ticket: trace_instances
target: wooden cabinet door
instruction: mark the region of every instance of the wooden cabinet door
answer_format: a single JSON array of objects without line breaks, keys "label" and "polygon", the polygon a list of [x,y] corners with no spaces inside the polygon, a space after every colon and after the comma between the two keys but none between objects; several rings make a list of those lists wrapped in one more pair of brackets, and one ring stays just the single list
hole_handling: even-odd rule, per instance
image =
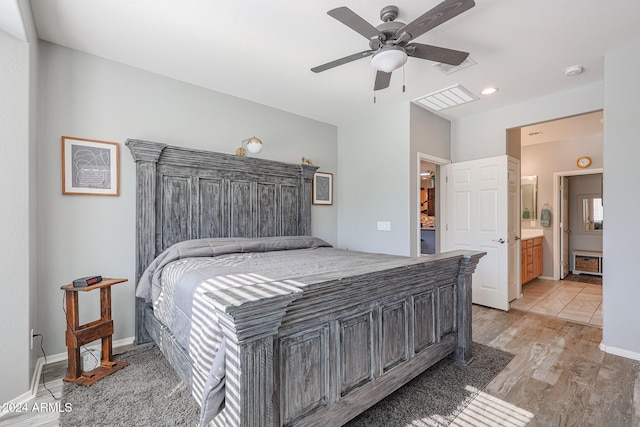
[{"label": "wooden cabinet door", "polygon": [[521,255],[521,277],[522,275],[521,283],[523,284],[527,282],[528,281],[527,276],[527,252],[525,244],[523,240],[522,244]]},{"label": "wooden cabinet door", "polygon": [[537,277],[543,274],[543,249],[542,245],[538,245],[533,247],[533,277]]}]

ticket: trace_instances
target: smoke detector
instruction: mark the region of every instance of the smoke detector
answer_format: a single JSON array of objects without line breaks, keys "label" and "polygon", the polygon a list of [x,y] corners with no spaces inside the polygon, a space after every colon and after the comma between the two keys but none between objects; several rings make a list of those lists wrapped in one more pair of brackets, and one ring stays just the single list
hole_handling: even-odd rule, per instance
[{"label": "smoke detector", "polygon": [[564,71],[565,76],[575,76],[581,74],[584,68],[580,65],[572,65],[574,66],[567,67]]}]

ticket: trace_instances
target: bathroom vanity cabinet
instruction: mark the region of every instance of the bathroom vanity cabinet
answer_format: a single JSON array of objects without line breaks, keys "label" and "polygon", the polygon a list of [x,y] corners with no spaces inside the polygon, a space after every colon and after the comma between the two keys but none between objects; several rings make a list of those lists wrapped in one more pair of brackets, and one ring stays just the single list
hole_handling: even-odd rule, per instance
[{"label": "bathroom vanity cabinet", "polygon": [[522,284],[526,283],[541,275],[543,271],[543,254],[542,237],[535,237],[521,240],[521,249],[522,251],[521,264]]}]

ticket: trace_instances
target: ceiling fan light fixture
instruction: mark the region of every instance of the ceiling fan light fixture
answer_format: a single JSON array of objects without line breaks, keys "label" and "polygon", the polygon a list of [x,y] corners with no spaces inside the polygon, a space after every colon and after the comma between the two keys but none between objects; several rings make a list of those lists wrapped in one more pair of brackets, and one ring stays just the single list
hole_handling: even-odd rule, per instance
[{"label": "ceiling fan light fixture", "polygon": [[371,65],[376,71],[380,71],[388,73],[403,66],[406,62],[408,57],[405,51],[399,47],[391,46],[384,48],[378,53],[373,56],[371,60]]}]

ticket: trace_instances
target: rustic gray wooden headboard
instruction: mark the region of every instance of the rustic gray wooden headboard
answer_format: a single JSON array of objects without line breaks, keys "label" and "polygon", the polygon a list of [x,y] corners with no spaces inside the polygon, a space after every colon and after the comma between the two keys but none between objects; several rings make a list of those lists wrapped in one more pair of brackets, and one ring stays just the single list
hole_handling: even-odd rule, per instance
[{"label": "rustic gray wooden headboard", "polygon": [[[136,283],[146,268],[157,255],[173,244],[183,240],[210,237],[254,237],[300,235],[311,235],[311,202],[312,180],[317,167],[303,164],[290,164],[281,162],[185,148],[129,138],[126,142],[136,163],[137,200],[136,205],[137,229],[136,248]],[[137,299],[136,304],[137,333],[141,333],[141,319],[143,302]]]}]

